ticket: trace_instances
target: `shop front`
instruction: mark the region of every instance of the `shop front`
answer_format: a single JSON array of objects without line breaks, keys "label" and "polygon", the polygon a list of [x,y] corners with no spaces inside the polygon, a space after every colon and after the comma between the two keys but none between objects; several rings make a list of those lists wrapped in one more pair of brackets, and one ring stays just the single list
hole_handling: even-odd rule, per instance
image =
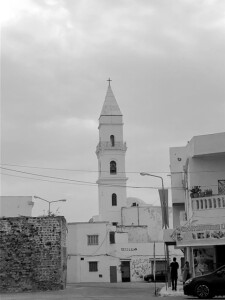
[{"label": "shop front", "polygon": [[194,277],[211,272],[223,265],[225,265],[225,223],[220,224],[200,224],[194,225],[182,226],[176,230],[176,243],[177,247],[184,249],[185,256],[185,260],[189,261],[191,269],[192,276]]}]

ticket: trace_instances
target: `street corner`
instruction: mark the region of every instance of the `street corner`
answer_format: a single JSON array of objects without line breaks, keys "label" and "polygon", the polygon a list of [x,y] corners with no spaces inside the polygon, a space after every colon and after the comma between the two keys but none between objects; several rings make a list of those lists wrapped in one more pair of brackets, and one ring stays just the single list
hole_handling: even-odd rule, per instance
[{"label": "street corner", "polygon": [[183,284],[181,287],[180,285],[178,286],[176,291],[172,290],[172,288],[170,287],[165,286],[161,288],[158,292],[158,296],[164,297],[165,296],[182,296],[184,295],[183,290]]}]

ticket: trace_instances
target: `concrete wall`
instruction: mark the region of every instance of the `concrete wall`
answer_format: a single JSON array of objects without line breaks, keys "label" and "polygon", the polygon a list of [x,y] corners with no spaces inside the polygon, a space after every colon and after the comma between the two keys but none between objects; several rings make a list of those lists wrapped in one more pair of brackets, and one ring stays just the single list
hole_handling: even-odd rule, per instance
[{"label": "concrete wall", "polygon": [[194,136],[191,140],[189,144],[189,152],[191,157],[205,156],[208,155],[225,155],[225,132],[221,132],[223,133],[207,134],[209,135]]},{"label": "concrete wall", "polygon": [[[148,240],[143,240],[143,242],[156,241],[163,241],[162,218],[161,207],[157,206],[147,205],[143,206],[138,206],[126,207],[122,208],[122,222],[124,226],[129,226],[134,225],[134,229],[137,225],[143,226],[147,226]],[[135,230],[131,230],[133,231],[132,235],[136,234],[136,235],[138,239],[138,235],[142,234],[143,236],[143,228],[140,227]],[[172,224],[172,208],[169,207],[169,222],[171,226]],[[131,240],[131,233],[129,236]],[[139,235],[139,239],[140,241],[140,237]],[[134,239],[131,241],[135,241]]]},{"label": "concrete wall", "polygon": [[[85,223],[68,223],[68,238],[67,242],[68,252],[68,283],[81,282],[110,282],[110,266],[119,266],[119,259],[106,255],[111,251],[109,249],[113,248],[114,244],[110,245],[109,240],[109,231],[116,231],[116,227],[111,225],[107,222],[103,222],[89,223],[83,222]],[[98,235],[98,245],[87,245],[87,235]],[[98,263],[98,272],[89,272],[89,262],[94,261]],[[117,235],[116,239],[124,239],[121,235]]]},{"label": "concrete wall", "polygon": [[17,217],[15,218],[4,218],[0,219],[0,268],[0,290],[4,292],[14,292],[25,291],[46,290],[63,289],[66,285],[66,266],[67,262],[66,257],[66,220],[62,217],[40,217],[36,218],[28,217]]},{"label": "concrete wall", "polygon": [[34,203],[33,201],[32,203],[32,196],[0,196],[0,217],[10,217],[27,216],[31,216]]}]

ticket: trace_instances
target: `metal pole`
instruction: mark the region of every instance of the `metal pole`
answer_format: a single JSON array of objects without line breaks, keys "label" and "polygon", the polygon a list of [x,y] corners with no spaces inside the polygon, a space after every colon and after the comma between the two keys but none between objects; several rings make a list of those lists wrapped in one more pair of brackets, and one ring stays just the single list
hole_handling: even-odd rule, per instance
[{"label": "metal pole", "polygon": [[164,242],[164,249],[165,261],[165,265],[166,279],[166,289],[167,291],[168,281],[168,272],[167,267],[168,269],[167,265],[168,267],[167,259],[166,250],[166,246]]},{"label": "metal pole", "polygon": [[[166,274],[167,272],[166,281],[167,279],[166,285],[168,282],[168,286],[172,285],[171,284],[170,279],[169,260],[169,254],[168,247],[166,244],[165,252],[165,256],[167,267]],[[143,176],[149,176],[159,178],[161,179],[162,189],[163,197],[162,201],[163,199],[163,205],[165,205],[165,198],[164,183],[163,178],[161,176],[150,174],[145,172],[141,172],[140,175]],[[164,218],[165,224],[167,220],[167,219],[165,215],[161,217],[165,217]],[[167,229],[167,225],[166,223],[165,225],[165,229]]]},{"label": "metal pole", "polygon": [[156,297],[156,267],[155,252],[155,240],[154,242],[154,274],[153,272],[154,280],[155,294]]},{"label": "metal pole", "polygon": [[50,206],[51,202],[47,202],[49,203],[49,209],[48,214],[50,217]]}]

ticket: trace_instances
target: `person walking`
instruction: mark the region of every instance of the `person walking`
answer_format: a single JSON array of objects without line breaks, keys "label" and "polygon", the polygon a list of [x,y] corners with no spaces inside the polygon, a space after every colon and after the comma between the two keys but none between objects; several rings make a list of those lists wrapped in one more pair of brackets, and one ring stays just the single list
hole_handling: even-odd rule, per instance
[{"label": "person walking", "polygon": [[178,273],[179,265],[176,261],[176,259],[174,256],[173,260],[170,265],[171,280],[172,284],[172,290],[175,290],[176,292],[177,288],[177,283]]},{"label": "person walking", "polygon": [[190,277],[190,270],[189,263],[190,262],[186,261],[183,269],[183,283],[184,285],[185,281],[189,279]]}]

